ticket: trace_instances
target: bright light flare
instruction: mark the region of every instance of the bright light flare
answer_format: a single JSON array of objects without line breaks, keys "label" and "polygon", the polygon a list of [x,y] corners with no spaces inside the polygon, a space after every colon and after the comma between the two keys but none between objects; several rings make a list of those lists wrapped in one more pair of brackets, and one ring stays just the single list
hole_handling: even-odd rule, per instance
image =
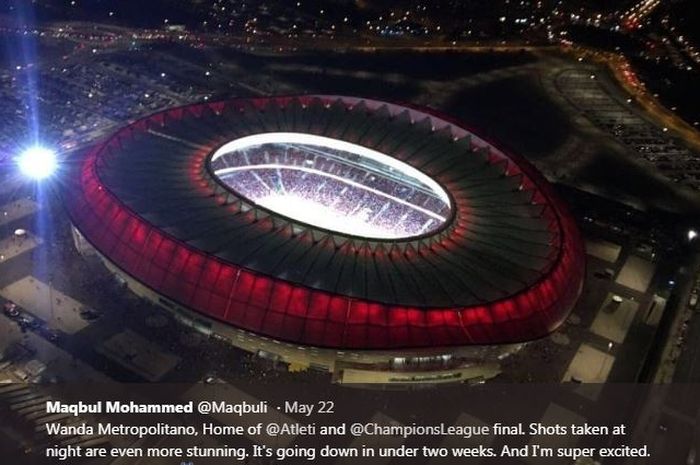
[{"label": "bright light flare", "polygon": [[17,163],[21,172],[26,176],[32,179],[40,180],[49,177],[56,171],[58,164],[56,154],[53,150],[39,146],[35,146],[27,149],[19,155]]}]

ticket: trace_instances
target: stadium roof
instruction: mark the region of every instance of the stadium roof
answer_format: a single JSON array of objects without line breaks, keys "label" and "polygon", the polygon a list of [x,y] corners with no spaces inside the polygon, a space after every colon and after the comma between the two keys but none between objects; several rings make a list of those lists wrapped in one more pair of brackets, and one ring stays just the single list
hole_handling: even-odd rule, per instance
[{"label": "stadium roof", "polygon": [[[88,153],[66,193],[72,221],[94,247],[123,270],[174,301],[212,317],[267,336],[296,343],[340,348],[381,349],[522,341],[547,334],[563,321],[579,294],[583,273],[583,256],[578,234],[572,221],[541,176],[524,161],[510,157],[468,131],[427,110],[370,100],[328,95],[261,99],[245,99],[173,109],[139,120]],[[320,229],[255,205],[213,176],[208,161],[217,148],[239,138],[274,131],[313,134],[349,142],[395,157],[431,177],[451,195],[453,216],[444,227],[428,235],[404,240],[368,239]]]}]

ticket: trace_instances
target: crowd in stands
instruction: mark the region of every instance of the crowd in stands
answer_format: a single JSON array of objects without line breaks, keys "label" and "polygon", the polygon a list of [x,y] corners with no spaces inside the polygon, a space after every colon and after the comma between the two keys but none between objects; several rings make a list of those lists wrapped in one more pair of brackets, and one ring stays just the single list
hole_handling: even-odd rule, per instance
[{"label": "crowd in stands", "polygon": [[229,153],[216,159],[212,167],[224,183],[253,202],[273,196],[292,196],[310,201],[326,207],[331,206],[339,215],[361,220],[374,228],[395,232],[394,236],[412,236],[426,233],[439,227],[448,215],[450,207],[426,186],[393,168],[348,152],[324,147],[275,143],[269,143]]}]

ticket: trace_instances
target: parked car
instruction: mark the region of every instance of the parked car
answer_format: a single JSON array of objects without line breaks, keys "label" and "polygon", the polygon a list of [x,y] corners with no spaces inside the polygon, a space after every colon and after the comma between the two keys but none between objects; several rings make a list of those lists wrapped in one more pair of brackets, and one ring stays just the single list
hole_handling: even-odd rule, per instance
[{"label": "parked car", "polygon": [[17,308],[17,306],[14,302],[8,301],[3,306],[3,311],[5,315],[11,318],[16,318],[20,316],[20,312]]},{"label": "parked car", "polygon": [[26,313],[22,313],[18,318],[18,322],[21,327],[31,329],[35,329],[39,328],[40,324],[39,320],[32,316]]},{"label": "parked car", "polygon": [[602,279],[612,280],[614,276],[614,270],[610,268],[606,268],[605,270],[599,271],[594,272],[594,276],[597,278]]},{"label": "parked car", "polygon": [[57,330],[51,328],[47,325],[46,324],[41,326],[40,331],[41,335],[51,342],[57,342],[60,338],[61,337],[61,333]]},{"label": "parked car", "polygon": [[214,373],[210,373],[205,376],[203,380],[205,384],[226,384],[226,382],[215,374]]},{"label": "parked car", "polygon": [[84,309],[80,311],[80,316],[83,320],[88,321],[93,321],[98,319],[101,315],[100,313],[93,309],[89,308]]}]

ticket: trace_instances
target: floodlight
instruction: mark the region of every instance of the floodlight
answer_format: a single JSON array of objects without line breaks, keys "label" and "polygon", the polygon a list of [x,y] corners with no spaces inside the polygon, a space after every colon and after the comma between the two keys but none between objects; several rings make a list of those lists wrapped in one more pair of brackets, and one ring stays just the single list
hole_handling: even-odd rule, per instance
[{"label": "floodlight", "polygon": [[46,178],[52,175],[57,170],[57,163],[56,154],[53,150],[39,146],[34,146],[27,149],[19,155],[17,162],[21,172],[27,177],[38,180]]}]

